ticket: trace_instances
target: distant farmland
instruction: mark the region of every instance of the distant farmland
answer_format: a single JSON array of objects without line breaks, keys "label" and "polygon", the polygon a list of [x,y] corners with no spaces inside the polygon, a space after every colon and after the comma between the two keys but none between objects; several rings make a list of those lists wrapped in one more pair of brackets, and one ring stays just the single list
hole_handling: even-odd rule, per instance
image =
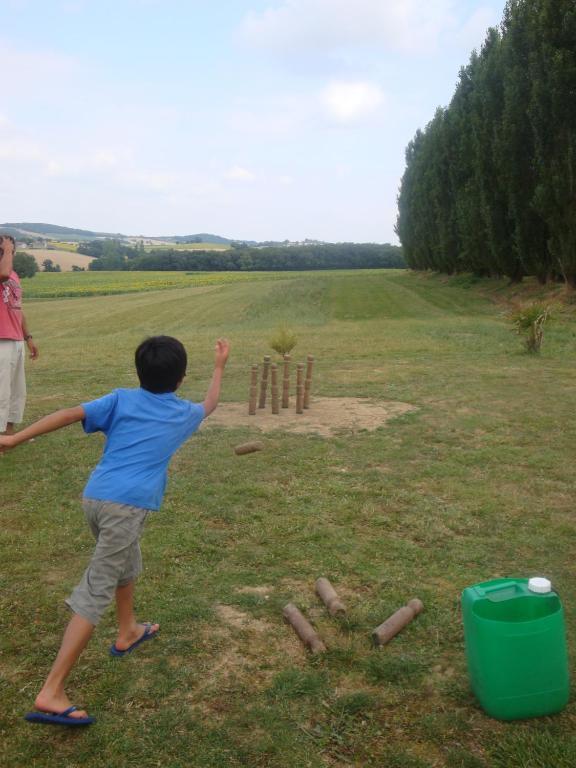
[{"label": "distant farmland", "polygon": [[41,270],[42,264],[46,259],[50,259],[55,265],[59,265],[62,271],[67,272],[72,271],[72,266],[84,267],[86,270],[93,259],[93,257],[80,254],[64,250],[38,249],[26,249],[24,252],[34,257]]},{"label": "distant farmland", "polygon": [[225,251],[230,250],[230,246],[225,244],[204,242],[200,243],[171,243],[163,242],[158,244],[150,243],[146,244],[144,247],[146,251],[163,250],[168,250],[189,251],[193,250],[210,251]]}]

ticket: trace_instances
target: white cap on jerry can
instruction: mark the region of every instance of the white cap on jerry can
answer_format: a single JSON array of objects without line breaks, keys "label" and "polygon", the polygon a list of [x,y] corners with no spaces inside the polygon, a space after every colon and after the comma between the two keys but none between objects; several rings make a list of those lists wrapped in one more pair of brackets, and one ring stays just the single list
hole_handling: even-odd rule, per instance
[{"label": "white cap on jerry can", "polygon": [[551,582],[547,578],[541,577],[533,577],[529,579],[528,585],[528,589],[532,592],[542,594],[548,593],[552,591],[552,587]]}]

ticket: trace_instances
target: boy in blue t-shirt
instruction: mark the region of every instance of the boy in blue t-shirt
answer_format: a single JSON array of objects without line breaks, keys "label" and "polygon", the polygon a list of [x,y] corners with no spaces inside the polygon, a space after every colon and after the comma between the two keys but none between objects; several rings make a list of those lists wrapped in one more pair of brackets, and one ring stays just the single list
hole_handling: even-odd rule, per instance
[{"label": "boy in blue t-shirt", "polygon": [[12,436],[0,436],[0,453],[40,435],[80,421],[87,433],[102,431],[106,436],[104,451],[84,490],[83,506],[89,525],[96,539],[95,551],[83,578],[66,601],[74,614],[65,631],[60,649],[46,680],[35,701],[37,711],[26,714],[26,719],[33,722],[72,725],[90,725],[95,719],[71,705],[64,689],[66,679],[89,640],[95,627],[108,605],[115,598],[119,630],[116,641],[109,650],[112,656],[123,656],[158,633],[159,624],[137,624],[133,607],[134,583],[142,568],[139,541],[147,515],[160,507],[166,483],[167,467],[173,454],[198,428],[203,419],[212,413],[218,404],[223,373],[229,353],[229,343],[223,339],[216,341],[214,373],[203,403],[193,404],[174,395],[186,375],[187,357],[184,347],[178,340],[167,336],[157,336],[145,340],[136,350],[135,361],[140,384],[139,389],[119,389],[97,400],[51,414]]}]

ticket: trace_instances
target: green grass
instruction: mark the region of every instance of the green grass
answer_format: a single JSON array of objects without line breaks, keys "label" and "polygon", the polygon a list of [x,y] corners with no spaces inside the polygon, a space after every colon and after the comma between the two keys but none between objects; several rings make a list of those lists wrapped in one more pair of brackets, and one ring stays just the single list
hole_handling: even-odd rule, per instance
[{"label": "green grass", "polygon": [[[468,689],[459,603],[461,589],[478,581],[502,576],[549,575],[565,600],[570,646],[575,642],[573,468],[576,422],[573,417],[576,324],[566,315],[548,330],[540,357],[526,356],[498,306],[481,296],[475,285],[451,285],[403,272],[277,274],[176,287],[172,289],[68,299],[30,300],[36,279],[25,283],[27,315],[42,354],[28,369],[29,397],[26,421],[136,382],[131,362],[135,346],[148,333],[170,333],[182,339],[189,352],[189,373],[181,394],[201,400],[211,373],[213,339],[226,334],[233,346],[222,399],[247,401],[250,363],[268,353],[268,340],[279,325],[287,323],[300,339],[295,352],[316,355],[315,394],[406,401],[419,409],[373,432],[341,433],[329,439],[278,432],[266,436],[266,451],[238,458],[231,447],[256,435],[254,428],[205,428],[173,460],[164,508],[151,520],[143,541],[144,575],[137,588],[139,616],[162,623],[161,637],[124,660],[109,659],[106,649],[114,639],[113,610],[105,617],[69,682],[71,696],[98,717],[97,725],[81,733],[35,728],[22,721],[57,649],[67,614],[62,602],[83,571],[92,546],[78,503],[83,485],[100,452],[103,441],[74,427],[39,439],[1,458],[0,557],[0,668],[2,765],[9,767],[191,766],[203,768],[337,766],[412,768],[570,768],[574,765],[576,704],[555,717],[509,724],[492,721],[478,707]],[[310,615],[330,649],[324,657],[309,658],[282,619],[281,608],[289,599]],[[383,650],[370,647],[370,630],[415,595],[424,601],[425,611]],[[313,594],[313,583],[318,575],[328,576],[351,609],[346,620],[330,619]],[[116,281],[117,275],[80,274],[89,281]]]}]

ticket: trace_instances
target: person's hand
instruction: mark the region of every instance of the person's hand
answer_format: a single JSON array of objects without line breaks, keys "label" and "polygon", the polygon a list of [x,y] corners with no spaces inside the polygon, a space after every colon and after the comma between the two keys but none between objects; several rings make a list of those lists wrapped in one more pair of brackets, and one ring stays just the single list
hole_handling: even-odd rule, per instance
[{"label": "person's hand", "polygon": [[8,435],[0,435],[0,454],[7,451],[15,446],[14,436]]},{"label": "person's hand", "polygon": [[27,340],[27,344],[30,355],[30,359],[34,360],[38,358],[39,354],[39,352],[38,348],[31,337]]},{"label": "person's hand", "polygon": [[5,236],[0,236],[0,248],[3,250],[0,254],[0,259],[4,254],[9,254],[14,255],[14,246],[11,239]]},{"label": "person's hand", "polygon": [[226,339],[222,339],[222,338],[217,340],[215,347],[215,367],[224,368],[226,364],[229,355],[230,347],[229,343]]}]

